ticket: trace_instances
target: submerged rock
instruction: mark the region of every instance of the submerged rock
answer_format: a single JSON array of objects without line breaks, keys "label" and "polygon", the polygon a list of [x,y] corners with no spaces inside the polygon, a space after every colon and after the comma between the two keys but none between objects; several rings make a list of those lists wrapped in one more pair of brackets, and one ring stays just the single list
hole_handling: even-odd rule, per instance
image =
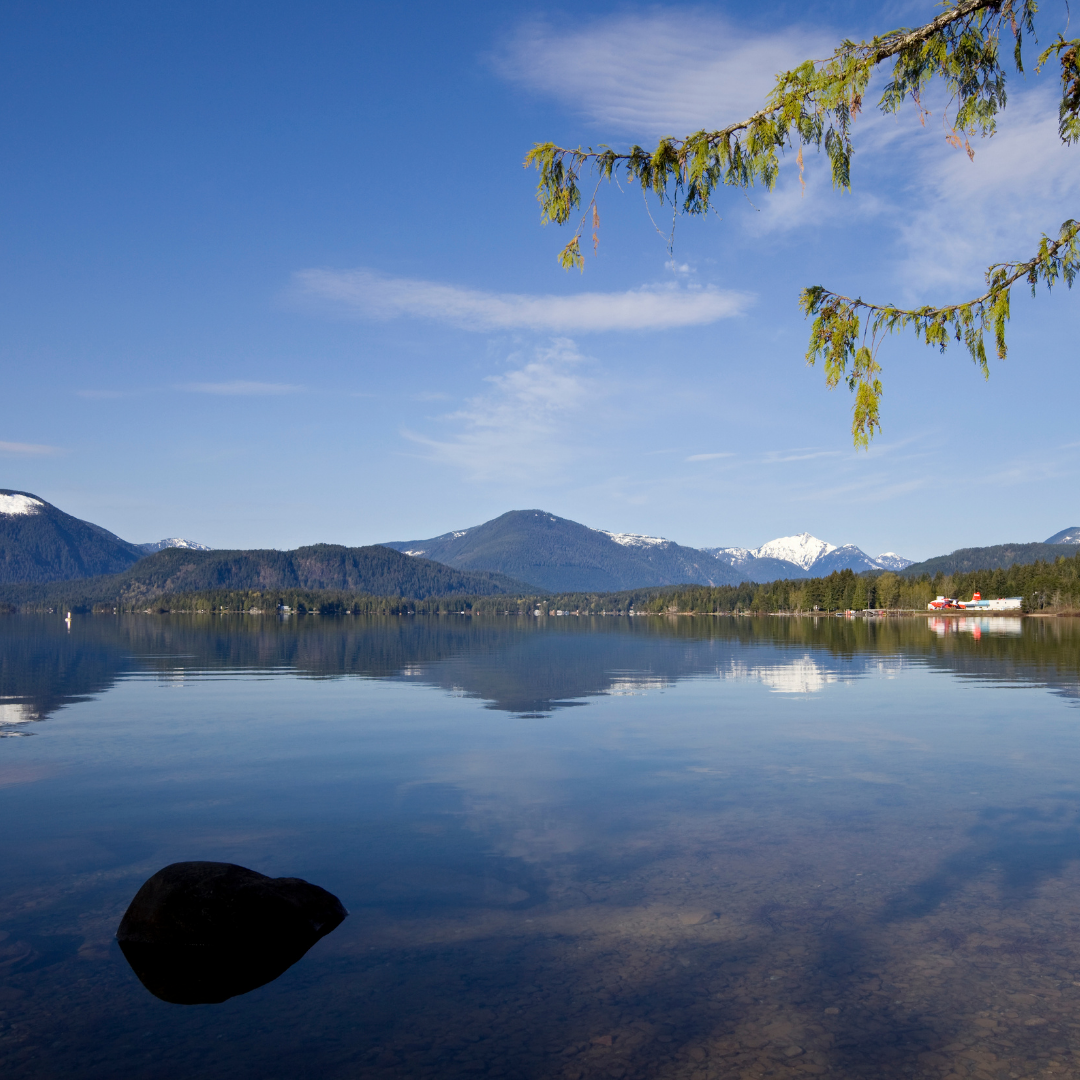
[{"label": "submerged rock", "polygon": [[185,862],[168,865],[148,879],[134,897],[115,935],[123,953],[143,985],[160,999],[179,1004],[217,1003],[270,982],[299,960],[317,940],[334,930],[348,914],[338,899],[327,891],[298,878],[272,878],[235,864],[211,862]]}]

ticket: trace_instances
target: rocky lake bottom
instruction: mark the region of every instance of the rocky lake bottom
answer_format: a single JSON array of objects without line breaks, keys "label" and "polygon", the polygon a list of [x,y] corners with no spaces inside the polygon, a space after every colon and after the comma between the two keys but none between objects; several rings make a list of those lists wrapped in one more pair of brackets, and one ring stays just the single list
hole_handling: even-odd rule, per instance
[{"label": "rocky lake bottom", "polygon": [[[1024,1078],[1080,1075],[1080,630],[1073,620],[599,619],[76,617],[69,631],[58,618],[0,617],[0,1070],[6,1078],[68,1077],[677,1078]],[[300,877],[338,896],[350,915],[275,980],[217,1004],[173,1004],[152,996],[114,940],[122,915],[146,878],[183,859],[235,863],[273,877]]]}]

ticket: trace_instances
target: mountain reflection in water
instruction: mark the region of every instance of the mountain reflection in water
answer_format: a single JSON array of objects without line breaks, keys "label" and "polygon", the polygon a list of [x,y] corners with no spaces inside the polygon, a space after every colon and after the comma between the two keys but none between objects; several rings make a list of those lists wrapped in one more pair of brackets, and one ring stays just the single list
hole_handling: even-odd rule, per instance
[{"label": "mountain reflection in water", "polygon": [[[1080,1074],[1080,743],[1078,623],[1068,620],[950,621],[942,634],[928,620],[758,619],[74,617],[70,634],[58,618],[0,617],[0,802],[0,1068],[5,1080],[68,1076],[97,1080],[281,1078],[615,1080],[1010,1078]],[[192,863],[250,867],[258,880],[297,877],[331,892],[352,914],[283,971],[297,951],[248,955],[192,985],[187,968],[140,971],[164,998],[205,1003],[182,1008],[148,994],[113,937],[132,898],[159,868]]]},{"label": "mountain reflection in water", "polygon": [[1080,678],[1080,627],[1069,619],[961,618],[846,620],[827,618],[566,618],[552,619],[433,617],[313,617],[285,619],[237,616],[89,616],[77,618],[70,632],[58,617],[0,616],[0,734],[24,734],[26,721],[43,719],[62,705],[102,693],[122,678],[152,675],[164,680],[199,674],[257,671],[315,678],[403,678],[486,701],[488,707],[529,717],[580,704],[589,697],[659,689],[687,678],[710,676],[759,679],[778,692],[802,693],[888,665],[913,662],[967,676],[1036,683],[1069,697],[1077,697]]}]

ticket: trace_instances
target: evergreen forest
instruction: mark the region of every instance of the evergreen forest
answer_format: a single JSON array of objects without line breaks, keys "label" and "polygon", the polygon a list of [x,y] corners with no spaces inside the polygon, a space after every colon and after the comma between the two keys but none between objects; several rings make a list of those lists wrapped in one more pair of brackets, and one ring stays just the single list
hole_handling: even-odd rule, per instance
[{"label": "evergreen forest", "polygon": [[[475,592],[476,575],[462,574],[452,595],[438,589],[451,581],[426,573],[425,560],[415,560],[424,580],[396,581],[393,593],[367,588],[305,588],[297,585],[184,588],[170,590],[156,579],[142,582],[139,590],[125,595],[118,587],[120,575],[85,580],[0,588],[0,603],[5,611],[142,612],[222,612],[416,615],[420,614],[652,614],[831,613],[847,611],[925,612],[927,603],[939,594],[967,600],[976,590],[985,598],[1020,596],[1026,613],[1080,613],[1080,550],[1075,555],[993,569],[913,577],[889,572],[857,575],[848,568],[820,578],[780,580],[764,584],[663,586],[615,592],[544,593],[527,589],[509,590],[500,575],[489,575],[484,596]],[[494,593],[492,577],[505,591]],[[375,574],[367,580],[392,580]],[[392,559],[397,553],[383,549]]]}]

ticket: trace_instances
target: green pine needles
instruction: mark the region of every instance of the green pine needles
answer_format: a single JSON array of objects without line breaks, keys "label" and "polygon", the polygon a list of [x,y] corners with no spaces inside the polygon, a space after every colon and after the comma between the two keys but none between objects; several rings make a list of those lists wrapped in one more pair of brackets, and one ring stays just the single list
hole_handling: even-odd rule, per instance
[{"label": "green pine needles", "polygon": [[[587,169],[598,181],[573,236],[558,255],[562,267],[585,269],[580,238],[591,217],[593,248],[599,243],[597,196],[601,182],[621,176],[686,214],[706,214],[719,187],[775,187],[781,154],[798,145],[796,161],[802,178],[804,146],[824,151],[829,159],[834,188],[851,189],[852,126],[863,105],[863,95],[878,64],[895,57],[892,75],[877,106],[885,113],[896,112],[909,99],[923,115],[922,94],[934,79],[942,79],[950,96],[949,141],[973,156],[970,139],[994,135],[998,112],[1006,106],[1006,74],[999,54],[1003,36],[1012,41],[1012,64],[1022,73],[1021,47],[1025,36],[1033,37],[1037,0],[946,0],[943,13],[919,28],[896,30],[865,42],[844,41],[826,61],[810,61],[780,75],[763,108],[744,120],[716,131],[699,131],[681,139],[663,138],[651,152],[635,145],[623,153],[607,147],[566,149],[551,143],[536,144],[524,161],[540,170],[537,192],[544,223],[565,224],[581,206],[580,176]],[[880,428],[881,369],[876,356],[885,335],[909,327],[927,344],[943,350],[953,341],[962,341],[985,375],[990,375],[984,336],[992,331],[998,357],[1004,359],[1011,286],[1022,278],[1034,289],[1041,282],[1049,288],[1062,279],[1070,288],[1080,266],[1077,220],[1068,219],[1054,237],[1044,235],[1035,256],[1025,261],[994,264],[986,272],[986,292],[973,300],[945,306],[908,309],[846,297],[818,285],[803,290],[800,300],[805,315],[814,319],[806,359],[812,366],[821,358],[830,389],[844,381],[855,395],[852,429],[855,446],[865,447]],[[1053,55],[1061,65],[1062,100],[1059,110],[1059,133],[1066,145],[1080,141],[1080,41],[1060,37],[1038,57],[1037,72]]]},{"label": "green pine needles", "polygon": [[844,381],[855,395],[852,429],[855,446],[866,447],[880,425],[879,406],[882,390],[876,356],[882,338],[888,333],[910,326],[925,343],[944,351],[951,341],[962,341],[986,377],[990,377],[984,335],[993,332],[998,358],[1006,358],[1005,325],[1010,315],[1010,287],[1022,278],[1030,284],[1033,296],[1040,281],[1051,287],[1061,278],[1070,288],[1080,267],[1079,222],[1070,219],[1063,223],[1055,240],[1044,235],[1036,255],[1026,262],[994,264],[986,272],[987,290],[974,300],[947,306],[904,309],[889,305],[879,305],[833,293],[819,285],[802,290],[800,302],[806,316],[815,316],[806,357],[811,366],[820,358],[824,363],[827,384],[831,390]]}]

